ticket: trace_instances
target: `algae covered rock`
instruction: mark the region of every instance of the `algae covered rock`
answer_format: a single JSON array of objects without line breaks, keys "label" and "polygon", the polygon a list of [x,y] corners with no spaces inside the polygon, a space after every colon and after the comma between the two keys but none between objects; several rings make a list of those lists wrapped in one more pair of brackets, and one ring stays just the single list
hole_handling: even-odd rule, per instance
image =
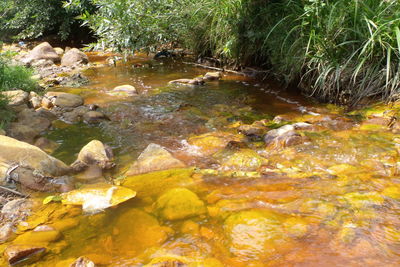
[{"label": "algae covered rock", "polygon": [[184,168],[185,164],[181,161],[173,157],[166,149],[159,145],[155,144],[150,144],[139,156],[137,160],[132,164],[126,175],[134,175],[156,171],[171,169],[176,168]]},{"label": "algae covered rock", "polygon": [[147,196],[151,196],[158,195],[169,189],[176,187],[189,185],[193,183],[192,175],[194,174],[194,168],[185,168],[183,169],[172,169],[166,170],[147,173],[138,175],[130,176],[126,177],[122,182],[123,186],[131,188],[136,191],[137,191],[140,196],[146,195]]},{"label": "algae covered rock", "polygon": [[113,236],[115,247],[126,253],[130,251],[136,251],[142,249],[147,249],[154,246],[158,246],[165,242],[171,229],[161,226],[155,217],[139,209],[130,209],[128,210],[124,210],[116,219],[113,225],[115,229],[116,234]]},{"label": "algae covered rock", "polygon": [[229,241],[230,249],[231,253],[238,257],[255,258],[271,255],[276,248],[274,247],[282,237],[280,218],[274,213],[267,211],[250,210],[236,213],[230,216],[225,220],[224,227],[224,231]]},{"label": "algae covered rock", "polygon": [[188,139],[189,144],[198,147],[198,151],[204,155],[211,155],[215,153],[219,150],[225,147],[229,142],[234,141],[239,142],[243,139],[242,136],[229,133],[225,132],[211,132],[213,133],[208,133],[201,135],[192,137]]},{"label": "algae covered rock", "polygon": [[95,184],[91,185],[87,185],[80,189],[75,190],[62,194],[62,204],[81,205],[84,211],[90,213],[98,212],[110,207],[117,205],[130,199],[136,196],[136,192],[128,188],[113,185],[105,184]]},{"label": "algae covered rock", "polygon": [[158,213],[164,218],[168,220],[177,220],[200,215],[205,213],[206,209],[203,201],[199,199],[197,195],[191,191],[185,188],[176,188],[169,190],[159,197],[155,205]]},{"label": "algae covered rock", "polygon": [[256,170],[262,166],[267,164],[268,160],[262,157],[256,152],[250,149],[241,149],[233,151],[229,150],[220,152],[214,155],[215,158],[219,159],[222,168],[227,170],[234,169],[232,170],[252,171]]}]

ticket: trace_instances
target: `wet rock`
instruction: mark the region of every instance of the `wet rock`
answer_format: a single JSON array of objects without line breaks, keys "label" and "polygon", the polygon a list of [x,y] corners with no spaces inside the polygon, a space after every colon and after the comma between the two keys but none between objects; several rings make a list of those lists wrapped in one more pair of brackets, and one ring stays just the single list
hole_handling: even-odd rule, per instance
[{"label": "wet rock", "polygon": [[94,165],[98,166],[103,169],[109,169],[115,166],[113,162],[113,156],[112,151],[110,147],[97,140],[93,140],[83,147],[79,153],[77,159],[71,166],[74,170],[78,172],[84,170],[90,165]]},{"label": "wet rock", "polygon": [[81,106],[74,108],[72,111],[68,111],[68,112],[61,110],[61,112],[59,112],[60,118],[64,121],[68,123],[75,123],[79,122],[83,120],[85,115],[86,114],[91,111],[90,110],[89,107],[85,106]]},{"label": "wet rock", "polygon": [[52,112],[49,110],[45,108],[40,108],[36,110],[36,114],[37,114],[41,117],[48,119],[49,121],[53,121],[57,119],[57,115]]},{"label": "wet rock", "polygon": [[241,133],[242,133],[247,136],[258,136],[260,137],[264,135],[267,130],[267,128],[264,121],[257,121],[250,125],[245,124],[238,127],[238,131]]},{"label": "wet rock", "polygon": [[295,123],[295,124],[283,126],[277,129],[271,130],[264,136],[264,140],[267,146],[271,148],[279,148],[297,145],[305,141],[307,139],[294,130],[301,130],[310,129],[311,124],[305,123]]},{"label": "wet rock", "polygon": [[36,140],[34,145],[38,147],[42,150],[49,154],[53,153],[60,145],[57,143],[44,137],[41,137]]},{"label": "wet rock", "polygon": [[16,123],[11,123],[7,130],[7,133],[9,136],[21,141],[29,143],[33,143],[35,138],[39,135],[40,132],[38,132],[30,127],[22,124]]},{"label": "wet rock", "polygon": [[14,221],[18,220],[19,219],[21,220],[30,214],[31,210],[33,206],[33,202],[29,200],[25,199],[15,199],[5,204],[1,210],[1,214],[4,219],[5,217],[5,220]]},{"label": "wet rock", "polygon": [[54,229],[49,229],[51,230],[33,231],[29,231],[22,234],[18,236],[17,237],[13,242],[13,244],[24,245],[34,244],[38,246],[42,246],[46,247],[50,244],[49,243],[58,241],[62,236],[60,232]]},{"label": "wet rock", "polygon": [[76,261],[71,264],[70,267],[94,267],[96,266],[94,262],[89,259],[85,257],[79,257]]},{"label": "wet rock", "polygon": [[84,121],[91,124],[98,123],[108,118],[102,113],[98,111],[90,111],[86,113],[85,113],[83,117]]},{"label": "wet rock", "polygon": [[4,223],[0,228],[0,244],[5,242],[7,241],[13,236],[14,232],[14,227],[12,223]]},{"label": "wet rock", "polygon": [[145,212],[138,209],[133,209],[131,208],[126,210],[117,217],[113,225],[117,232],[113,236],[115,246],[120,251],[125,253],[129,251],[138,251],[150,248],[150,247],[159,246],[167,240],[169,229],[161,226],[155,217]]},{"label": "wet rock", "polygon": [[90,61],[89,60],[86,54],[82,52],[78,49],[76,48],[72,48],[64,54],[61,60],[61,65],[64,66],[71,66],[79,64],[86,64]]},{"label": "wet rock", "polygon": [[167,191],[167,192],[160,196],[155,204],[158,213],[163,217],[168,220],[177,220],[191,217],[200,215],[205,213],[206,209],[203,201],[200,200],[196,194],[189,190],[185,188],[176,188]]},{"label": "wet rock", "polygon": [[131,85],[122,85],[114,88],[110,93],[110,94],[115,95],[123,95],[124,93],[128,95],[136,95],[137,93],[137,91],[135,87]]},{"label": "wet rock", "polygon": [[27,104],[29,95],[30,94],[22,90],[12,90],[10,91],[4,91],[0,93],[7,98],[9,102],[8,103],[9,106],[20,106],[26,104]]},{"label": "wet rock", "polygon": [[222,73],[220,72],[208,72],[204,75],[204,79],[207,80],[218,80],[222,78]]},{"label": "wet rock", "polygon": [[204,80],[201,78],[197,78],[193,79],[179,79],[170,81],[169,84],[175,84],[192,85],[202,85],[204,84]]},{"label": "wet rock", "polygon": [[[143,267],[184,267],[189,266],[189,260],[181,256],[173,255],[167,255],[169,256],[165,256],[157,257],[153,259],[147,264]],[[206,266],[211,267],[213,266],[207,265],[203,265]]]},{"label": "wet rock", "polygon": [[19,263],[30,264],[35,262],[39,260],[44,254],[46,252],[46,248],[37,246],[27,245],[9,245],[4,252],[4,256],[7,261],[10,265],[14,265]]},{"label": "wet rock", "polygon": [[22,63],[29,64],[36,60],[42,60],[40,59],[50,60],[56,63],[60,61],[60,57],[59,56],[50,44],[46,42],[42,43],[37,46],[26,55],[27,56],[22,59]]},{"label": "wet rock", "polygon": [[[65,175],[70,171],[70,168],[62,162],[48,155],[43,151],[37,147],[24,142],[19,141],[10,137],[4,136],[0,136],[0,162],[9,167],[16,163],[19,166],[16,171],[23,170],[30,170],[38,175],[46,177],[57,177]],[[4,181],[5,177],[0,177],[0,181]]]},{"label": "wet rock", "polygon": [[224,132],[214,132],[208,133],[202,135],[189,138],[188,141],[189,144],[197,147],[200,153],[206,156],[211,155],[221,149],[226,147],[229,142],[234,141],[238,142],[242,141],[242,136]]},{"label": "wet rock", "polygon": [[62,201],[63,204],[74,205],[81,205],[84,211],[90,213],[94,213],[99,212],[105,209],[110,207],[115,206],[132,198],[136,196],[136,192],[128,188],[113,185],[105,184],[94,184],[92,185],[87,185],[79,189],[68,192],[61,195],[63,200]]},{"label": "wet rock", "polygon": [[224,227],[224,231],[229,240],[230,250],[236,257],[257,258],[267,257],[275,252],[274,244],[281,239],[281,231],[280,233],[281,226],[279,217],[272,212],[251,210],[249,211],[244,211],[231,215],[225,220]]},{"label": "wet rock", "polygon": [[268,160],[262,157],[256,152],[250,149],[240,149],[236,151],[227,150],[219,152],[213,156],[220,161],[221,169],[228,170],[253,171],[257,170],[262,166],[267,164]]},{"label": "wet rock", "polygon": [[62,85],[66,87],[79,87],[83,85],[87,84],[90,82],[88,78],[82,74],[80,73],[79,73],[72,74],[74,75],[63,77],[58,77],[56,81],[56,83]]},{"label": "wet rock", "polygon": [[82,97],[78,95],[60,92],[48,92],[45,96],[48,98],[50,98],[52,103],[56,106],[63,108],[72,108],[77,107],[83,105],[83,101]]},{"label": "wet rock", "polygon": [[127,175],[134,175],[156,171],[171,169],[176,168],[184,168],[185,164],[179,160],[173,157],[166,149],[159,145],[155,144],[150,144],[139,156],[137,160],[133,163],[126,174]]}]

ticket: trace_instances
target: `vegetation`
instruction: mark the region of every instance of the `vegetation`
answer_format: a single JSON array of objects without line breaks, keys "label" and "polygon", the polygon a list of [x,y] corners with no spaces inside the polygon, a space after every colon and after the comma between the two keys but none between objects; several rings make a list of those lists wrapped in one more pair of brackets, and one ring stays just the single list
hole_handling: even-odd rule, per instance
[{"label": "vegetation", "polygon": [[[36,89],[37,85],[35,81],[30,78],[32,74],[31,70],[21,66],[16,66],[10,65],[9,59],[5,55],[0,54],[0,92],[10,90],[17,89],[21,89],[28,92]],[[0,129],[4,127],[4,125],[11,121],[14,115],[12,111],[7,108],[8,100],[4,96],[0,94]]]},{"label": "vegetation", "polygon": [[251,64],[270,69],[271,73],[288,84],[296,84],[307,94],[325,101],[355,104],[365,97],[380,97],[387,100],[397,98],[399,89],[400,39],[400,2],[396,0],[375,1],[371,0],[222,0],[82,0],[55,1],[35,0],[30,1],[14,0],[7,0],[0,2],[0,35],[8,36],[17,34],[17,38],[37,37],[47,32],[56,31],[63,37],[68,36],[74,23],[74,18],[79,14],[85,26],[89,26],[98,37],[97,47],[112,47],[120,51],[144,49],[154,50],[157,46],[176,45],[190,49],[200,55],[216,56],[226,64],[245,65]]},{"label": "vegetation", "polygon": [[87,0],[83,0],[72,8],[63,8],[69,3],[59,0],[2,0],[0,3],[0,39],[4,40],[11,39],[29,39],[41,37],[45,34],[49,34],[58,33],[62,40],[69,37],[73,31],[79,30],[80,23],[74,18],[83,12],[93,12],[96,8]]}]

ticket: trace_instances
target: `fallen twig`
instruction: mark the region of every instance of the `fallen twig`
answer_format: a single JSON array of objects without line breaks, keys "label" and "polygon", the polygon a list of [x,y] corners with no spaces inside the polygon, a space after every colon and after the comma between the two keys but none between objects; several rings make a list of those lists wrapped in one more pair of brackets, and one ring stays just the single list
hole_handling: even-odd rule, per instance
[{"label": "fallen twig", "polygon": [[3,190],[7,191],[16,195],[26,198],[27,196],[17,191],[6,187],[0,186],[0,189]]}]

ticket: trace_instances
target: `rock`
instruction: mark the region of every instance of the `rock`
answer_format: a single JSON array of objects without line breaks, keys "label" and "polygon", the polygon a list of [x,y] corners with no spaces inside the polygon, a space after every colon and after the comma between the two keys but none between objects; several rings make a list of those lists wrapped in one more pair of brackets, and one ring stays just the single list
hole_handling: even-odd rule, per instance
[{"label": "rock", "polygon": [[54,49],[56,53],[60,56],[62,56],[64,54],[64,50],[60,47],[55,47]]},{"label": "rock", "polygon": [[[17,164],[21,167],[18,167],[16,171],[18,171],[23,166],[25,168],[33,171],[38,172],[47,177],[57,177],[65,175],[70,171],[70,168],[62,162],[48,155],[43,151],[37,147],[24,142],[19,141],[10,137],[4,136],[0,136],[0,162],[1,162],[9,166],[13,164]],[[4,181],[5,177],[0,177],[0,181]]]},{"label": "rock", "polygon": [[43,256],[46,251],[46,248],[37,246],[27,245],[9,245],[4,252],[4,256],[7,261],[10,265],[14,265],[20,263],[28,264],[33,263],[37,261]]},{"label": "rock", "polygon": [[4,219],[11,221],[15,221],[18,219],[22,220],[23,219],[30,214],[31,210],[33,206],[33,202],[29,200],[25,199],[15,199],[5,204],[1,210],[1,214]]},{"label": "rock", "polygon": [[0,135],[6,135],[6,133],[4,129],[0,129]]},{"label": "rock", "polygon": [[61,112],[60,117],[62,120],[68,123],[76,123],[81,121],[84,119],[84,115],[90,111],[89,107],[85,106],[80,106],[75,108],[71,111],[67,112]]},{"label": "rock", "polygon": [[60,61],[60,57],[59,56],[50,44],[46,42],[44,42],[35,47],[34,49],[30,51],[27,55],[22,61],[23,63],[28,64],[32,63],[35,60],[42,60],[40,59],[50,60],[56,63]]},{"label": "rock", "polygon": [[52,103],[56,106],[60,107],[61,108],[72,108],[77,107],[83,105],[83,100],[81,96],[73,94],[61,92],[48,92],[45,96],[45,97],[50,98]]},{"label": "rock", "polygon": [[127,253],[129,251],[141,251],[155,246],[159,246],[167,240],[168,236],[169,228],[160,226],[158,220],[153,216],[141,210],[133,208],[129,208],[119,215],[113,224],[116,234],[113,235],[113,244],[119,251]]},{"label": "rock", "polygon": [[207,80],[218,80],[222,78],[222,73],[220,72],[208,72],[204,75],[204,79]]},{"label": "rock", "polygon": [[268,160],[262,157],[255,151],[250,149],[240,149],[236,151],[227,150],[219,152],[213,156],[219,160],[222,169],[225,170],[254,171],[258,170],[262,166],[267,164]]},{"label": "rock", "polygon": [[250,210],[248,211],[244,211],[233,214],[226,219],[224,223],[224,231],[229,241],[229,245],[231,253],[238,257],[254,258],[267,257],[275,252],[274,245],[277,241],[281,239],[281,224],[278,216],[271,212],[265,211]]},{"label": "rock", "polygon": [[72,74],[74,75],[63,77],[59,77],[57,78],[56,83],[57,83],[66,87],[79,87],[83,85],[87,84],[90,82],[88,78],[87,77],[80,73],[79,73]]},{"label": "rock", "polygon": [[88,111],[90,112],[85,113],[83,117],[84,121],[87,123],[98,123],[108,118],[102,113],[97,111]]},{"label": "rock", "polygon": [[122,85],[114,88],[110,93],[112,94],[117,93],[117,94],[121,92],[123,93],[127,93],[129,95],[136,95],[137,93],[137,91],[135,87],[131,85]]},{"label": "rock", "polygon": [[9,91],[4,91],[0,93],[8,99],[8,105],[11,106],[19,106],[27,103],[28,101],[29,94],[26,92],[22,90],[13,90]]},{"label": "rock", "polygon": [[43,97],[41,102],[41,106],[46,109],[52,109],[54,106],[53,102],[48,98],[47,97]]},{"label": "rock", "polygon": [[70,267],[94,267],[96,266],[94,262],[93,262],[89,259],[85,257],[79,257],[76,261],[71,264]]},{"label": "rock", "polygon": [[239,142],[243,140],[242,136],[229,133],[225,132],[210,132],[212,133],[207,133],[199,136],[195,136],[188,139],[188,144],[198,147],[198,152],[206,156],[211,155],[221,149],[225,148],[228,144],[228,143],[232,141]]},{"label": "rock", "polygon": [[204,80],[202,79],[176,79],[178,80],[173,80],[168,83],[171,84],[175,84],[192,85],[200,85],[204,84]]},{"label": "rock", "polygon": [[38,147],[42,150],[49,154],[53,153],[60,145],[57,143],[44,137],[41,137],[37,139],[34,145]]},{"label": "rock", "polygon": [[41,107],[42,105],[42,98],[40,97],[33,97],[31,98],[30,98],[29,102],[32,108],[37,109]]},{"label": "rock", "polygon": [[[185,267],[189,266],[190,260],[184,257],[176,255],[172,255],[168,255],[154,258],[147,264],[143,266],[146,267]],[[202,266],[213,267],[212,265],[200,264],[197,265]]]},{"label": "rock", "polygon": [[84,211],[90,213],[98,212],[103,210],[109,207],[115,206],[132,198],[136,196],[136,192],[128,188],[113,185],[105,184],[94,184],[90,185],[87,185],[79,189],[68,192],[61,195],[63,204],[74,205],[81,205]]},{"label": "rock", "polygon": [[205,213],[206,209],[203,201],[199,199],[197,195],[191,191],[185,188],[176,188],[169,190],[159,197],[155,205],[158,213],[164,218],[168,220],[177,220],[200,215]]},{"label": "rock", "polygon": [[150,144],[139,156],[137,160],[133,163],[126,174],[127,176],[141,174],[150,172],[170,169],[177,168],[184,168],[185,164],[179,160],[173,157],[166,149],[159,145],[155,144]]},{"label": "rock", "polygon": [[39,132],[38,132],[30,127],[22,124],[16,123],[11,123],[7,130],[7,132],[8,136],[12,137],[18,140],[32,144],[33,143],[35,138],[39,135]]},{"label": "rock", "polygon": [[294,130],[302,130],[309,129],[313,125],[306,123],[295,123],[295,124],[283,126],[277,129],[271,130],[264,136],[264,140],[266,144],[272,148],[286,147],[298,144],[303,142],[303,137]]},{"label": "rock", "polygon": [[14,227],[12,223],[6,223],[0,227],[0,244],[5,242],[9,240],[13,235],[14,233]]},{"label": "rock", "polygon": [[52,112],[49,110],[45,108],[40,108],[36,110],[36,114],[37,114],[41,117],[48,119],[49,121],[53,121],[57,119],[57,115]]},{"label": "rock", "polygon": [[31,66],[36,68],[40,68],[49,67],[54,65],[54,62],[52,60],[48,59],[38,59],[40,60],[35,60],[31,62]]},{"label": "rock", "polygon": [[103,169],[110,169],[116,165],[112,162],[113,156],[111,148],[101,142],[97,140],[93,140],[83,147],[79,153],[77,159],[71,166],[74,170],[78,172],[84,170],[90,165],[94,165],[98,166]]},{"label": "rock", "polygon": [[76,48],[72,48],[64,54],[61,61],[61,65],[64,66],[72,66],[78,64],[86,64],[90,61],[89,60],[86,54],[82,52],[78,49]]},{"label": "rock", "polygon": [[20,235],[14,240],[13,239],[13,244],[24,245],[34,244],[38,246],[48,247],[49,243],[58,241],[62,236],[60,232],[54,229],[49,229],[51,230],[33,231],[29,231],[24,233]]}]

